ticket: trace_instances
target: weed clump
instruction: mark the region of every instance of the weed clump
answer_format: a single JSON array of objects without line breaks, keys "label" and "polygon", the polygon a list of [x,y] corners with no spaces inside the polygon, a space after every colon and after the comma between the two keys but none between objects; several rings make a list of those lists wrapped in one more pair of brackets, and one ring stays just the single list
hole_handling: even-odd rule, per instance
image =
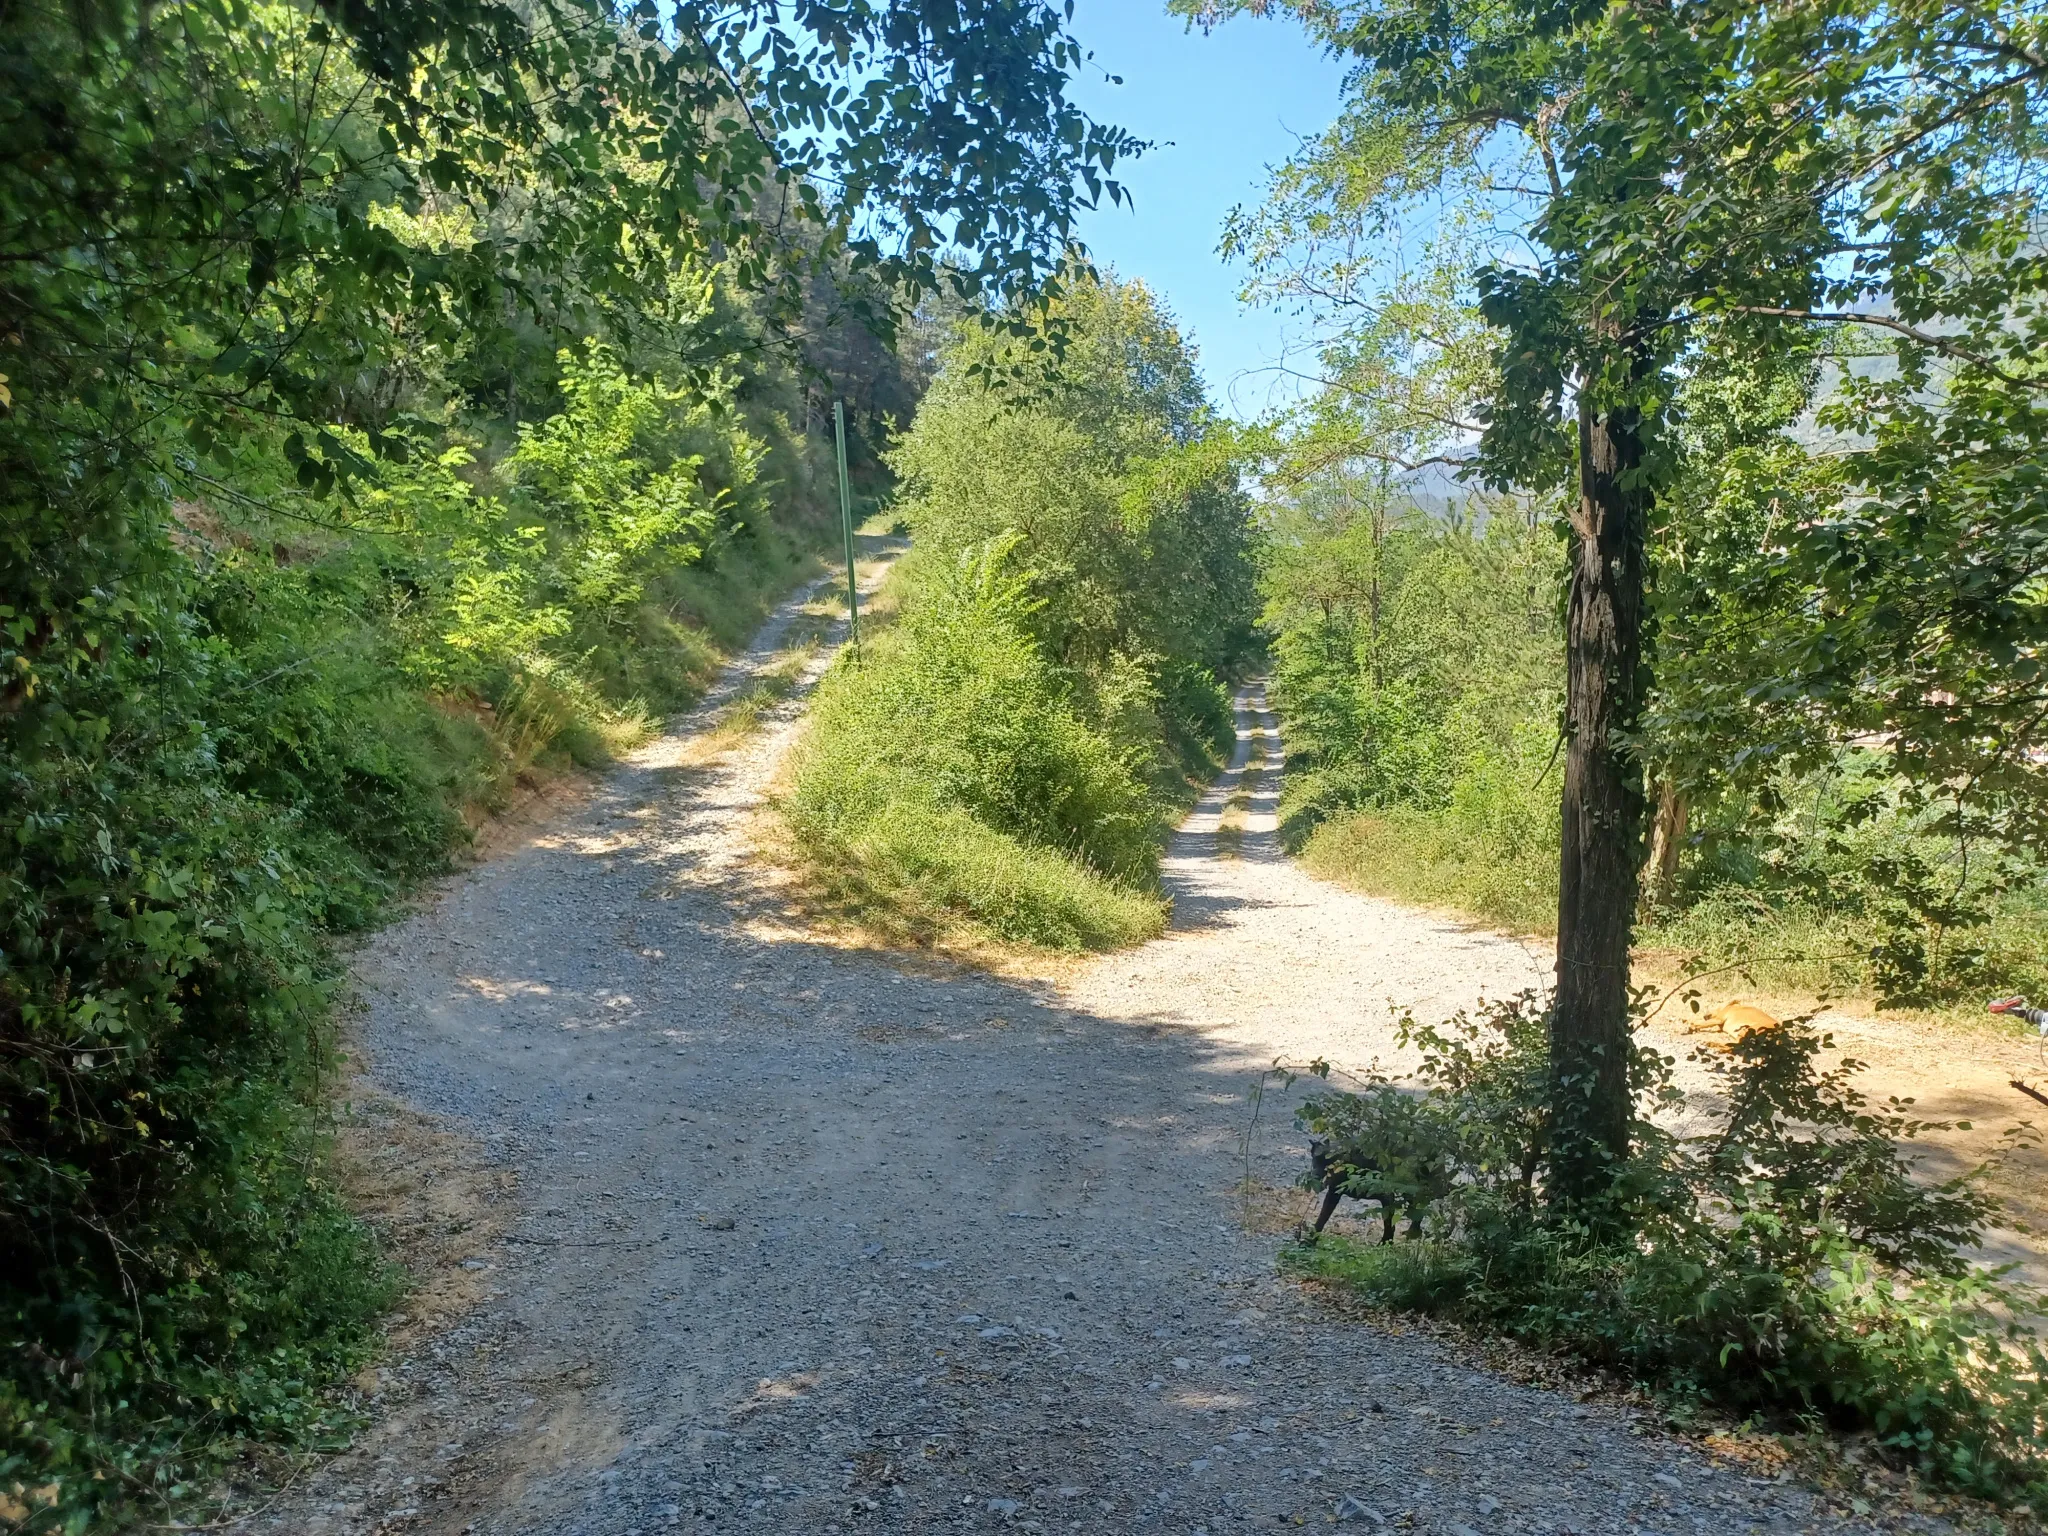
[{"label": "weed clump", "polygon": [[[1637,1048],[1635,1148],[1602,1203],[1568,1208],[1546,1200],[1545,1016],[1527,996],[1433,1028],[1403,1021],[1403,1040],[1422,1047],[1423,1069],[1407,1094],[1381,1082],[1367,1095],[1323,1093],[1304,1106],[1305,1124],[1372,1121],[1389,1093],[1399,1093],[1403,1140],[1441,1150],[1455,1168],[1455,1184],[1433,1204],[1420,1241],[1367,1246],[1325,1236],[1289,1249],[1289,1266],[1349,1285],[1380,1305],[1441,1314],[1587,1359],[1668,1395],[1734,1413],[1868,1430],[1894,1462],[1970,1494],[2048,1508],[2048,1360],[2037,1330],[2048,1318],[2048,1300],[1968,1259],[1995,1208],[1975,1172],[1937,1183],[1918,1179],[1898,1144],[1929,1128],[1902,1101],[1873,1106],[1853,1085],[1858,1063],[1820,1064],[1831,1040],[1800,1021],[1744,1035],[1727,1051],[1697,1058],[1714,1076],[1713,1092],[1688,1099],[1671,1084],[1671,1059]],[[1681,1135],[1662,1128],[1679,1109],[1696,1129]]]}]

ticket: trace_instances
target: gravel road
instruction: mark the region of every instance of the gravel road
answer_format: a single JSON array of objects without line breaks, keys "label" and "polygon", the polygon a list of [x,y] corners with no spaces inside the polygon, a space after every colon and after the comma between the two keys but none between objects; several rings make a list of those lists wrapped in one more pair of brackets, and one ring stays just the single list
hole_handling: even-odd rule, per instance
[{"label": "gravel road", "polygon": [[[740,747],[704,765],[693,749],[726,701],[776,660],[807,593],[779,614],[720,694],[532,846],[471,871],[360,957],[364,1049],[377,1082],[415,1107],[462,1123],[517,1173],[519,1197],[505,1236],[468,1259],[489,1283],[479,1308],[380,1379],[372,1431],[243,1528],[278,1532],[634,1536],[681,1530],[823,1533],[1016,1530],[1211,1533],[1337,1523],[1462,1535],[1790,1530],[1841,1525],[1814,1493],[1719,1466],[1618,1409],[1507,1382],[1432,1339],[1345,1320],[1275,1275],[1276,1237],[1238,1220],[1251,1085],[1274,1056],[1358,1065],[1388,1050],[1387,1002],[1438,1010],[1541,979],[1542,960],[1517,944],[1321,886],[1279,857],[1271,832],[1278,743],[1255,695],[1241,700],[1240,765],[1260,730],[1268,753],[1209,792],[1170,851],[1177,926],[1159,941],[1054,982],[1004,979],[830,944],[774,920],[773,892],[745,861],[745,822],[796,727],[802,687]],[[1291,1182],[1301,1148],[1272,1100],[1249,1155],[1258,1178]],[[1223,857],[1216,828],[1237,796],[1237,857]]]},{"label": "gravel road", "polygon": [[[1547,949],[1410,908],[1339,889],[1306,873],[1280,851],[1276,811],[1285,758],[1276,721],[1259,689],[1246,688],[1236,698],[1240,734],[1231,769],[1203,796],[1168,848],[1163,873],[1175,901],[1173,931],[1137,951],[1105,956],[1071,979],[1066,990],[1073,1003],[1104,1019],[1146,1019],[1198,1032],[1212,1048],[1236,1046],[1253,1071],[1279,1057],[1298,1065],[1318,1057],[1355,1071],[1378,1063],[1393,1070],[1406,1064],[1394,1042],[1394,1020],[1404,1008],[1433,1021],[1484,996],[1496,998],[1547,985],[1552,963]],[[1219,847],[1218,829],[1234,799],[1243,831]]]}]

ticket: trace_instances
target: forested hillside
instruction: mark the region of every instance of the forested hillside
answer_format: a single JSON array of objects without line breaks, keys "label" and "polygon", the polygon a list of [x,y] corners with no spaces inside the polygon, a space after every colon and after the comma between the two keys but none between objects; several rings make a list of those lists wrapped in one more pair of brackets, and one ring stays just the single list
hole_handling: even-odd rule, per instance
[{"label": "forested hillside", "polygon": [[987,293],[1025,313],[1124,142],[1063,101],[1069,45],[1055,11],[1008,3],[963,31],[952,8],[824,15],[790,28],[778,11],[474,5],[110,4],[0,9],[0,1143],[0,1519],[68,1529],[163,1508],[247,1436],[308,1443],[332,1430],[324,1388],[363,1354],[395,1280],[323,1171],[318,1104],[335,1057],[333,937],[378,920],[395,896],[463,850],[469,828],[525,776],[607,758],[688,702],[837,525],[828,401],[851,402],[856,472],[872,490],[888,425],[915,410],[917,306]]},{"label": "forested hillside", "polygon": [[990,382],[1021,375],[1029,344],[963,324],[940,354],[937,380],[890,459],[915,547],[897,578],[901,618],[828,683],[799,756],[789,811],[798,849],[814,881],[861,920],[927,940],[960,932],[1065,949],[1112,947],[1156,934],[1164,918],[1156,877],[1164,834],[1232,741],[1231,706],[1220,676],[1252,654],[1254,610],[1251,513],[1186,344],[1154,297],[1139,284],[1082,278],[1050,312],[1067,339],[1061,360],[1026,400],[1007,400]]}]

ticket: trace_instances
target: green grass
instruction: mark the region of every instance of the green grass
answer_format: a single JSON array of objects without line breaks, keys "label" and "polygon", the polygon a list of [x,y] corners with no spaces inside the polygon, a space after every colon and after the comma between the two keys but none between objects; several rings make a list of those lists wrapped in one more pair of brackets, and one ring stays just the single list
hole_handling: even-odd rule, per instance
[{"label": "green grass", "polygon": [[[1530,1219],[1509,1232],[1464,1233],[1380,1245],[1331,1233],[1281,1250],[1281,1271],[1343,1289],[1373,1307],[1442,1319],[1586,1365],[1657,1397],[1677,1422],[1698,1422],[1701,1411],[1755,1429],[1801,1435],[1809,1451],[1831,1461],[1852,1443],[1851,1465],[1870,1454],[1891,1473],[2036,1514],[2048,1505],[2048,1466],[2040,1437],[2044,1405],[2038,1348],[2039,1297],[2001,1290],[1988,1277],[1885,1271],[1851,1246],[1838,1244],[1837,1269],[1815,1278],[1735,1245],[1693,1244],[1677,1257],[1647,1237],[1601,1246],[1561,1222],[1554,1230]],[[1730,1297],[1754,1297],[1755,1316],[1730,1319]],[[1854,1443],[1833,1439],[1829,1431],[1861,1432]]]},{"label": "green grass", "polygon": [[583,709],[593,720],[608,715],[646,721],[645,730],[692,705],[716,678],[730,655],[744,646],[786,592],[824,569],[819,555],[772,531],[723,546],[708,564],[678,567],[662,574],[633,613],[631,625],[605,634],[579,667],[592,696]]},{"label": "green grass", "polygon": [[1557,864],[1556,849],[1534,842],[1518,848],[1434,813],[1397,808],[1331,819],[1312,831],[1298,852],[1309,871],[1352,889],[1421,906],[1444,908],[1515,932],[1538,934],[1555,929]]},{"label": "green grass", "polygon": [[908,792],[895,811],[843,827],[795,808],[788,817],[803,872],[832,909],[893,942],[928,945],[980,940],[1073,952],[1108,950],[1144,941],[1163,931],[1166,908],[1159,896],[1107,878],[1067,855],[1030,845],[985,826],[959,808],[923,806]]},{"label": "green grass", "polygon": [[[515,786],[543,782],[573,768],[601,769],[660,730],[664,722],[696,702],[787,592],[818,573],[822,559],[789,536],[772,529],[724,547],[710,564],[680,567],[662,574],[626,625],[602,636],[576,666],[532,671],[510,680],[495,702],[460,696],[439,698],[434,709],[403,711],[391,717],[427,780],[441,785],[451,808],[473,823],[504,807]],[[737,707],[751,716],[788,691],[789,681],[769,676]]]},{"label": "green grass", "polygon": [[[1782,998],[1868,1002],[1879,992],[1870,954],[1886,935],[1869,917],[1818,910],[1795,901],[1772,901],[1766,892],[1729,884],[1708,891],[1683,908],[1661,912],[1638,930],[1638,954],[1649,969],[1676,977],[1705,973],[1728,978],[1723,989],[1745,983]],[[2015,992],[2048,999],[2048,906],[2038,890],[2022,889],[1995,898],[1984,925],[1930,938],[1933,972],[1925,992],[1885,1011],[2006,1031],[2015,1027],[1984,1013],[1986,999]]]},{"label": "green grass", "polygon": [[897,567],[871,610],[861,658],[843,655],[820,689],[794,758],[793,789],[782,809],[791,860],[829,912],[896,943],[1021,945],[1066,952],[1105,950],[1143,941],[1162,931],[1167,909],[1156,882],[1160,818],[1153,792],[1102,736],[1077,714],[1055,675],[1017,620],[1013,598],[946,571],[922,572],[914,555]]},{"label": "green grass", "polygon": [[1387,1243],[1350,1238],[1328,1230],[1310,1242],[1295,1242],[1282,1250],[1279,1259],[1283,1272],[1342,1286],[1374,1305],[1397,1310],[1434,1311],[1441,1309],[1444,1297],[1457,1291],[1465,1276],[1455,1256],[1438,1242],[1410,1240]]}]

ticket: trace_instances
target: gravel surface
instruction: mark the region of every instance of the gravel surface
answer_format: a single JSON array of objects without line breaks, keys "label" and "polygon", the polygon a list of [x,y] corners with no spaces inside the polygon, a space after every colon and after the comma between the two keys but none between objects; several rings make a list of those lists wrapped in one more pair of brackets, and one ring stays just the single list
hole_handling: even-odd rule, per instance
[{"label": "gravel surface", "polygon": [[[1542,979],[1542,960],[1516,944],[1322,886],[1280,859],[1271,833],[1277,755],[1208,794],[1170,851],[1175,931],[1055,983],[1009,980],[839,947],[772,921],[772,897],[745,861],[744,823],[796,726],[793,698],[739,751],[694,770],[688,743],[714,721],[717,699],[620,773],[551,837],[468,874],[361,956],[365,1048],[376,1079],[415,1106],[463,1122],[518,1172],[520,1207],[505,1241],[469,1259],[492,1283],[475,1313],[375,1385],[376,1427],[243,1529],[287,1532],[464,1531],[495,1536],[648,1536],[673,1530],[1220,1532],[1336,1523],[1447,1534],[1774,1531],[1838,1524],[1809,1491],[1716,1466],[1621,1410],[1507,1382],[1432,1339],[1343,1320],[1274,1273],[1277,1237],[1240,1224],[1237,1185],[1247,1155],[1260,1179],[1290,1183],[1302,1150],[1271,1098],[1248,1155],[1251,1085],[1274,1056],[1360,1063],[1387,1051],[1386,1002],[1436,1010]],[[1240,787],[1249,795],[1239,858],[1219,858],[1215,822]],[[724,700],[775,658],[801,597],[742,662]],[[1271,722],[1243,700],[1240,752]]]},{"label": "gravel surface", "polygon": [[[1198,1032],[1213,1045],[1241,1046],[1249,1063],[1268,1064],[1277,1056],[1297,1065],[1319,1057],[1353,1072],[1377,1064],[1395,1071],[1408,1064],[1394,1043],[1395,1023],[1402,1009],[1430,1022],[1479,1000],[1547,986],[1552,964],[1548,949],[1391,902],[1339,889],[1306,873],[1280,851],[1275,830],[1284,757],[1276,721],[1259,689],[1245,689],[1238,696],[1239,740],[1231,769],[1204,795],[1168,848],[1163,870],[1174,899],[1174,931],[1139,950],[1103,957],[1070,981],[1072,1002],[1107,1019],[1145,1018]],[[1243,827],[1235,857],[1219,856],[1217,825],[1235,797]]]}]

